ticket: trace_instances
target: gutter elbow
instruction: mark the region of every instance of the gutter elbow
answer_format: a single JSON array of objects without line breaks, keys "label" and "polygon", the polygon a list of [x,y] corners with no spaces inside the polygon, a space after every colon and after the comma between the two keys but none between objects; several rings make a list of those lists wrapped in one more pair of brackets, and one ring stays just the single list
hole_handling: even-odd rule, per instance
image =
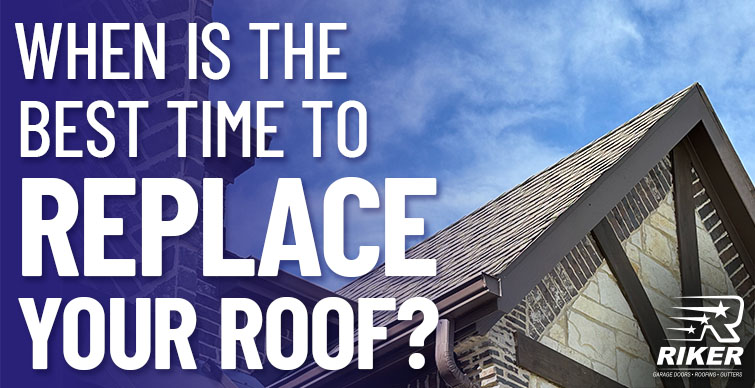
[{"label": "gutter elbow", "polygon": [[456,362],[453,351],[454,343],[454,322],[448,319],[440,319],[436,330],[435,353],[435,361],[438,372],[442,380],[451,388],[479,388],[463,372]]}]

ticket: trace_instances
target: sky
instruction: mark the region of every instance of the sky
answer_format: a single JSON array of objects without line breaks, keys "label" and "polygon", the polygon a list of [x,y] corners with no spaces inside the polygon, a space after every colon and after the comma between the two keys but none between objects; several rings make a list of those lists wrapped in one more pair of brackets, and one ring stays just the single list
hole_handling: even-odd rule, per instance
[{"label": "sky", "polygon": [[[283,159],[260,159],[228,189],[226,201],[227,249],[241,255],[260,256],[278,177],[302,177],[316,240],[320,249],[323,194],[330,184],[341,177],[356,176],[369,180],[381,193],[385,177],[436,177],[438,184],[438,196],[409,199],[408,216],[424,218],[427,237],[656,103],[695,82],[701,82],[750,176],[755,173],[755,97],[755,2],[729,1],[718,4],[677,1],[593,2],[496,2],[381,1],[279,2],[234,0],[215,0],[213,19],[230,27],[231,40],[222,45],[231,58],[232,67],[228,78],[211,83],[210,98],[236,104],[243,100],[285,100],[287,109],[268,115],[268,122],[279,126],[270,148],[285,150]],[[348,32],[332,33],[331,45],[341,48],[341,56],[331,61],[331,71],[348,71],[348,80],[283,80],[283,32],[271,35],[270,80],[258,80],[258,35],[246,29],[249,22],[292,22],[301,39],[304,22],[348,22]],[[325,115],[323,132],[324,158],[312,159],[311,113],[300,108],[301,100],[333,100],[336,105],[352,99],[362,102],[368,110],[368,150],[360,159],[347,159],[336,152],[335,112]],[[355,257],[359,245],[382,245],[384,229],[382,209],[359,210],[352,199],[347,201],[346,254]],[[334,290],[351,280],[332,274],[323,263],[323,276],[307,279]],[[298,267],[283,267],[297,275]],[[302,74],[302,62],[294,70]]]}]

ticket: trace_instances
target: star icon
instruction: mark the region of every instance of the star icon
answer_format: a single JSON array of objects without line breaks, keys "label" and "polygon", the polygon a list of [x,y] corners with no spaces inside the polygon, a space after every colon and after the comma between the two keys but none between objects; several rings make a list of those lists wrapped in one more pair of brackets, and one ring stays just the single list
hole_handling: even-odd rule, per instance
[{"label": "star icon", "polygon": [[704,314],[700,321],[702,325],[703,324],[708,324],[709,322],[709,317],[706,315],[708,314]]},{"label": "star icon", "polygon": [[719,304],[717,308],[715,308],[716,312],[715,310],[716,315],[715,316],[716,318],[720,316],[726,317],[726,310],[730,309],[728,308],[730,307],[725,307],[721,301],[719,301]]}]

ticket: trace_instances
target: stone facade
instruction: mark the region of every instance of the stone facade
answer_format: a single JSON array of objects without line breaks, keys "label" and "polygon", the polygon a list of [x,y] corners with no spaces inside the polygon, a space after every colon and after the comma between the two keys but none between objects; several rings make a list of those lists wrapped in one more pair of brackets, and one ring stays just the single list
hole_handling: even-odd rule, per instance
[{"label": "stone facade", "polygon": [[[554,387],[552,383],[516,366],[514,333],[518,331],[612,379],[631,387],[661,387],[660,380],[652,378],[655,363],[641,331],[609,267],[588,235],[534,288],[514,310],[503,318],[485,335],[461,339],[455,349],[460,365],[482,387]],[[680,276],[670,158],[665,158],[644,177],[611,212],[608,217],[664,328],[678,326],[671,320],[681,295]],[[745,271],[699,181],[695,179],[695,198],[697,202],[698,241],[703,291],[706,295],[739,295],[746,299],[748,311],[752,314],[752,279],[742,275]],[[748,316],[740,327],[741,335],[745,341],[752,337],[753,320]],[[678,332],[667,330],[668,338],[679,337]]]},{"label": "stone facade", "polygon": [[[483,336],[464,339],[456,346],[456,353],[464,370],[483,387],[513,387],[522,388],[543,383],[538,378],[531,379],[531,374],[516,365],[514,334],[517,330],[525,333],[529,337],[539,341],[552,326],[568,330],[568,320],[558,319],[562,312],[570,308],[581,292],[594,293],[598,277],[597,272],[604,262],[589,234],[574,247],[538,285],[534,287],[517,307],[498,322],[490,332]],[[613,210],[608,217],[622,240],[626,240],[631,232],[639,228],[642,222],[664,199],[671,189],[670,161],[666,158],[651,170]],[[614,320],[631,327],[638,333],[636,323],[627,318],[621,320],[620,314],[613,314]],[[582,322],[581,317],[575,315],[574,320]],[[586,306],[590,303],[586,300],[580,304]],[[611,295],[605,290],[606,298]],[[601,303],[593,299],[595,304]]]},{"label": "stone facade", "polygon": [[595,275],[568,307],[564,309],[540,339],[541,343],[600,373],[625,385],[649,387],[656,385],[653,379],[654,363],[649,349],[634,317],[606,263],[598,268]]}]

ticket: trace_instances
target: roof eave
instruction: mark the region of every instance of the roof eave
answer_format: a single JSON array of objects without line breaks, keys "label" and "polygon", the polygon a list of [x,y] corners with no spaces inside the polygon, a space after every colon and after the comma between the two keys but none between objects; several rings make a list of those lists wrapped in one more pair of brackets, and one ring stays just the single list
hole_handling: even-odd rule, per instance
[{"label": "roof eave", "polygon": [[[477,322],[491,315],[499,315],[499,307],[501,296],[500,282],[497,277],[489,275],[483,273],[462,284],[435,300],[441,318],[453,318],[456,323],[455,331],[459,332],[469,328]],[[419,351],[425,351],[433,345],[432,340],[427,339],[424,349],[409,348],[408,344],[409,338],[414,328],[421,322],[419,315],[415,315],[414,319],[410,321],[393,320],[387,327],[387,339],[374,347],[373,356],[379,366],[371,371],[361,371],[360,375],[348,380],[350,385],[356,385],[370,374],[394,367],[398,364],[407,362],[407,357],[396,357],[396,351],[407,354]],[[337,371],[325,370],[312,363],[270,385],[269,388],[317,387],[326,385],[338,374],[355,370],[358,360],[358,354],[346,368]],[[377,362],[387,354],[394,356],[385,362]]]}]

